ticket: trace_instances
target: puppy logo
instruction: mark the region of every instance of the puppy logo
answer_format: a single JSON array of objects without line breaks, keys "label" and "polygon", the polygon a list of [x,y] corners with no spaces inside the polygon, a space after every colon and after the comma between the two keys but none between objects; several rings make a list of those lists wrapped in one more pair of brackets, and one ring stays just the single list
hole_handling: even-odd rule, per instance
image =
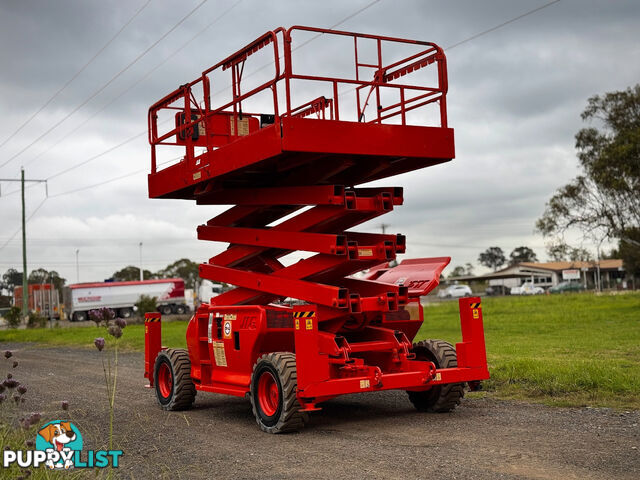
[{"label": "puppy logo", "polygon": [[36,439],[36,449],[47,453],[47,460],[44,464],[51,469],[69,469],[74,467],[74,463],[73,459],[75,451],[82,451],[82,437],[79,431],[75,425],[68,421],[55,420],[46,424],[38,431],[38,435]]}]

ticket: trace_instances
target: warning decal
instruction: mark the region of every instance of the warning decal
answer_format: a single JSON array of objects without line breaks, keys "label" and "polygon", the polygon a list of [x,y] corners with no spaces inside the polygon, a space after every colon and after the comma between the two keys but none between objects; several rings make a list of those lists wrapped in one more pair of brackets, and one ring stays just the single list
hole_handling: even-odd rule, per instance
[{"label": "warning decal", "polygon": [[304,318],[315,317],[315,311],[299,311],[297,312],[293,312],[293,317],[296,318]]},{"label": "warning decal", "polygon": [[227,365],[225,350],[224,346],[224,342],[218,341],[213,341],[213,347],[214,359],[217,366],[222,367],[226,367]]},{"label": "warning decal", "polygon": [[231,338],[232,328],[232,322],[228,320],[226,320],[223,325],[223,328],[224,338],[227,339]]},{"label": "warning decal", "polygon": [[477,303],[470,303],[470,307],[473,309],[476,309],[480,307],[480,302],[475,302]]}]

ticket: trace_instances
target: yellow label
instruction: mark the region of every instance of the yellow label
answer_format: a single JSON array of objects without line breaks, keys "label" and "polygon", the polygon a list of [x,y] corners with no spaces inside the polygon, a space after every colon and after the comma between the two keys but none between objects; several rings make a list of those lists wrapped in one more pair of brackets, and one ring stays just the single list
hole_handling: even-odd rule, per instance
[{"label": "yellow label", "polygon": [[312,330],[313,328],[313,319],[311,318],[307,318],[306,321],[306,330]]},{"label": "yellow label", "polygon": [[225,314],[224,316],[224,320],[236,320],[237,316],[236,314]]},{"label": "yellow label", "polygon": [[479,312],[477,308],[476,308],[472,310],[472,313],[473,319],[478,319],[479,317]]},{"label": "yellow label", "polygon": [[148,327],[149,326],[145,325],[145,334],[148,333]]},{"label": "yellow label", "polygon": [[296,318],[295,321],[295,329],[298,330],[300,329],[300,322],[298,318]]},{"label": "yellow label", "polygon": [[361,257],[369,257],[373,256],[373,249],[369,248],[359,248],[358,251],[358,256]]},{"label": "yellow label", "polygon": [[370,380],[366,379],[368,380],[360,380],[360,388],[363,389],[370,388]]},{"label": "yellow label", "polygon": [[213,341],[213,347],[214,359],[217,366],[222,367],[227,367],[227,364],[225,351],[224,342]]},{"label": "yellow label", "polygon": [[441,381],[442,377],[441,379],[441,373],[436,373],[435,380],[437,381]]},{"label": "yellow label", "polygon": [[[243,119],[237,118],[238,132],[238,136],[245,136],[249,134],[249,119],[250,118],[246,117],[241,118]],[[230,127],[231,135],[235,135],[235,124],[234,117],[230,115]]]},{"label": "yellow label", "polygon": [[199,171],[193,174],[193,180],[197,180],[200,179],[202,175],[201,171]]}]

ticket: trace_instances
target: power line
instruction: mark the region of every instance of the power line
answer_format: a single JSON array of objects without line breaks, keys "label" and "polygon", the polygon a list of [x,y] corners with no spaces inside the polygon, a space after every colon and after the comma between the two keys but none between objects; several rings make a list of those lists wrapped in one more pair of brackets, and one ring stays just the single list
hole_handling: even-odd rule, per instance
[{"label": "power line", "polygon": [[[138,84],[176,54],[181,51],[198,36],[236,7],[243,0],[238,0],[237,2],[197,33],[169,56],[140,79],[110,102],[104,106],[89,119],[96,115],[106,108],[111,103],[119,98],[125,93]],[[122,146],[147,133],[146,130],[137,135],[99,154],[48,177],[48,180],[54,178],[86,164]],[[368,4],[340,20],[340,21],[328,28],[334,28],[361,13],[382,0],[374,0]],[[58,196],[99,186],[105,183],[109,183],[118,179],[118,178],[103,182],[55,195],[53,196]],[[323,34],[319,34],[295,48],[299,48]],[[140,172],[136,171],[121,176],[120,178],[124,178]],[[80,128],[84,123],[75,129],[67,134],[62,140]],[[32,161],[40,157],[44,152],[32,160]],[[255,70],[251,75],[256,73],[260,70]],[[15,193],[15,191],[7,194],[8,195]],[[56,147],[57,143],[51,147]]]},{"label": "power line", "polygon": [[74,169],[86,164],[111,152],[138,138],[147,133],[146,129],[145,131],[133,136],[126,140],[108,149],[81,162],[56,173],[46,178],[49,180],[55,178],[62,175],[67,172]]},{"label": "power line", "polygon": [[[50,197],[45,197],[42,201],[34,210],[25,221],[25,223],[28,223],[35,215],[48,199]],[[22,229],[21,227],[14,232],[2,246],[0,246],[0,250],[1,250],[7,246],[15,237]]]},{"label": "power line", "polygon": [[[345,17],[338,22],[327,28],[329,29],[333,29],[337,27],[373,6],[382,0],[373,0],[373,1]],[[292,49],[292,52],[299,49],[323,35],[325,33],[318,33]],[[255,75],[259,72],[273,65],[271,63],[267,63],[248,74],[243,76],[245,80]],[[228,85],[212,94],[212,98],[217,96],[227,91],[233,85]],[[278,61],[280,60],[279,56],[277,60]]]},{"label": "power line", "polygon": [[[135,175],[140,173],[147,172],[149,168],[145,167],[110,179],[93,184],[62,192],[54,195],[50,195],[49,198],[53,198],[78,192],[94,188]],[[182,158],[182,155],[163,162],[157,164],[161,166]]]},{"label": "power line", "polygon": [[23,153],[69,118],[90,101],[103,91],[114,81],[142,58],[165,38],[183,23],[187,19],[209,0],[202,0],[202,1],[150,46],[146,49],[97,90],[65,116],[42,134],[2,164],[0,169]]},{"label": "power line", "polygon": [[479,37],[494,31],[507,25],[539,11],[561,1],[559,0],[554,0],[541,6],[529,11],[486,30],[485,30],[463,40],[451,45],[444,48],[444,50],[450,50]]},{"label": "power line", "polygon": [[41,152],[30,160],[25,163],[25,167],[37,160],[62,142],[81,128],[86,126],[87,123],[119,99],[146,79],[163,65],[177,54],[181,52],[193,41],[230,12],[240,4],[244,0],[237,0],[234,4],[213,20],[184,43],[172,53],[141,77],[120,93],[106,103],[99,109],[93,113],[76,127],[62,137],[52,145]]},{"label": "power line", "polygon": [[40,113],[86,69],[127,27],[149,4],[152,0],[147,0],[147,2],[132,15],[129,19],[93,56],[60,88],[36,111],[11,134],[0,144],[0,149],[12,138],[18,133]]}]

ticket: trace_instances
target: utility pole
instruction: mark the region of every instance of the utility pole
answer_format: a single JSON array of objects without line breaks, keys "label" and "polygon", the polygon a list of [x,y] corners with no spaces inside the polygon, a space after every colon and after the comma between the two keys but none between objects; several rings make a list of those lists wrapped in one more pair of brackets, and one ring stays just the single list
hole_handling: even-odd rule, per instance
[{"label": "utility pole", "polygon": [[15,182],[19,181],[21,184],[21,194],[22,216],[22,245],[23,269],[22,314],[25,319],[28,315],[28,282],[27,263],[26,240],[26,229],[25,206],[25,182],[45,183],[46,195],[48,198],[47,180],[31,179],[25,180],[24,168],[21,168],[21,176],[20,180],[14,179],[0,179],[0,181],[7,182]]},{"label": "utility pole", "polygon": [[140,265],[139,271],[140,269],[140,281],[142,281],[144,280],[143,275],[142,256],[142,247],[143,243],[141,241],[139,244],[140,261],[139,265]]},{"label": "utility pole", "polygon": [[79,283],[79,249],[76,249],[75,253],[76,257],[76,283]]},{"label": "utility pole", "polygon": [[384,233],[385,235],[387,227],[391,226],[388,224],[382,223],[381,225],[380,223],[380,227],[383,235]]}]

